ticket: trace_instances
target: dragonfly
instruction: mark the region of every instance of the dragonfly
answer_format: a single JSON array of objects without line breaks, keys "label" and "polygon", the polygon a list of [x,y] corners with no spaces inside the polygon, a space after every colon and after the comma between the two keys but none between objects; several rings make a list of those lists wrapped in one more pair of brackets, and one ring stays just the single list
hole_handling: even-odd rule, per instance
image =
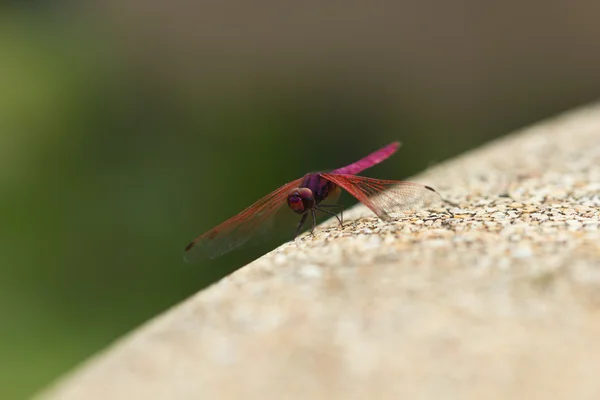
[{"label": "dragonfly", "polygon": [[[200,253],[211,258],[215,258],[239,247],[257,235],[264,233],[271,225],[276,215],[285,205],[301,217],[295,230],[298,237],[310,214],[312,221],[311,234],[317,225],[316,211],[334,216],[343,228],[343,207],[336,204],[326,204],[325,200],[338,198],[342,188],[371,210],[383,221],[389,221],[395,213],[427,206],[440,199],[439,194],[430,186],[405,181],[383,180],[361,176],[357,174],[387,159],[397,151],[402,143],[394,142],[349,165],[327,172],[309,173],[300,178],[287,183],[254,203],[236,215],[206,232],[192,241],[185,249],[185,259],[190,262],[197,258]],[[340,211],[339,216],[331,210]]]}]

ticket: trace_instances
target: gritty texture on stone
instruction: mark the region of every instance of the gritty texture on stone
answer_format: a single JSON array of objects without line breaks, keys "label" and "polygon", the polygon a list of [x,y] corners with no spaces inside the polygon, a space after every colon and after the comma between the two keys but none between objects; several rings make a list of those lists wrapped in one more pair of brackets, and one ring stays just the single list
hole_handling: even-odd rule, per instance
[{"label": "gritty texture on stone", "polygon": [[361,205],[344,214],[348,222],[341,230],[332,220],[322,225],[313,236],[305,235],[277,249],[156,318],[74,372],[40,398],[49,399],[510,399],[600,399],[600,106],[593,106],[544,122],[439,165],[412,179],[433,186],[452,203],[402,216],[391,222],[382,222]]}]

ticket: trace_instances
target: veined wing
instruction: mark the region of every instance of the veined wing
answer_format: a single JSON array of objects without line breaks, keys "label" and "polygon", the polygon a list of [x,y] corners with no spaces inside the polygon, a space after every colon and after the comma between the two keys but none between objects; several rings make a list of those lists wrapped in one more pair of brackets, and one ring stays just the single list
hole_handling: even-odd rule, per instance
[{"label": "veined wing", "polygon": [[441,200],[439,194],[431,187],[411,182],[387,180],[382,180],[371,178],[347,174],[324,173],[320,174],[326,179],[334,183],[347,191],[374,212],[377,216],[383,220],[389,220],[394,213],[429,206]]},{"label": "veined wing", "polygon": [[395,153],[400,146],[401,146],[401,142],[394,142],[374,152],[351,164],[344,167],[342,167],[330,172],[330,173],[335,174],[357,174],[364,170],[373,166],[385,160]]},{"label": "veined wing", "polygon": [[215,258],[228,252],[245,243],[255,235],[259,235],[265,232],[269,227],[275,214],[283,205],[287,204],[287,197],[290,191],[301,184],[302,178],[286,184],[262,198],[236,215],[198,237],[185,248],[185,258],[189,263],[203,256]]}]

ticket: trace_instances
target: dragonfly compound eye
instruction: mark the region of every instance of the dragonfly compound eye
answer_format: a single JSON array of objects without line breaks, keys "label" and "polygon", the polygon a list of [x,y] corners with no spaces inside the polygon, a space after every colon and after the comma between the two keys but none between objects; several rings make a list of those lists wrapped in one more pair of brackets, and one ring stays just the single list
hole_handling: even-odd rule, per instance
[{"label": "dragonfly compound eye", "polygon": [[313,208],[315,203],[313,195],[313,192],[308,188],[301,188],[299,189],[298,190],[298,195],[302,200],[304,209],[311,209]]},{"label": "dragonfly compound eye", "polygon": [[290,208],[297,213],[303,213],[304,211],[304,203],[297,190],[296,190],[289,194],[288,199],[287,201]]},{"label": "dragonfly compound eye", "polygon": [[300,188],[292,191],[288,196],[287,200],[289,207],[297,213],[301,214],[305,212],[306,210],[314,207],[314,200],[313,195],[311,190],[307,188]]}]

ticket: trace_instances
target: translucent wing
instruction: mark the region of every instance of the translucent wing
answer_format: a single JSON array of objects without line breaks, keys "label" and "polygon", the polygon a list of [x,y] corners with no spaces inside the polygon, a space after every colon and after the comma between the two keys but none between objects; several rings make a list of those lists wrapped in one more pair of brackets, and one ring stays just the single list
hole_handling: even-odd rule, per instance
[{"label": "translucent wing", "polygon": [[203,234],[190,243],[185,250],[185,260],[191,262],[203,256],[214,258],[226,253],[245,243],[254,236],[264,233],[268,230],[276,213],[283,205],[287,204],[287,197],[290,191],[301,184],[302,178],[288,183],[259,200],[238,214]]},{"label": "translucent wing", "polygon": [[347,191],[374,212],[377,216],[383,220],[388,220],[395,213],[429,206],[437,202],[440,202],[441,198],[435,190],[427,186],[411,182],[387,180],[382,180],[371,178],[347,174],[321,173],[322,177],[334,183]]}]

